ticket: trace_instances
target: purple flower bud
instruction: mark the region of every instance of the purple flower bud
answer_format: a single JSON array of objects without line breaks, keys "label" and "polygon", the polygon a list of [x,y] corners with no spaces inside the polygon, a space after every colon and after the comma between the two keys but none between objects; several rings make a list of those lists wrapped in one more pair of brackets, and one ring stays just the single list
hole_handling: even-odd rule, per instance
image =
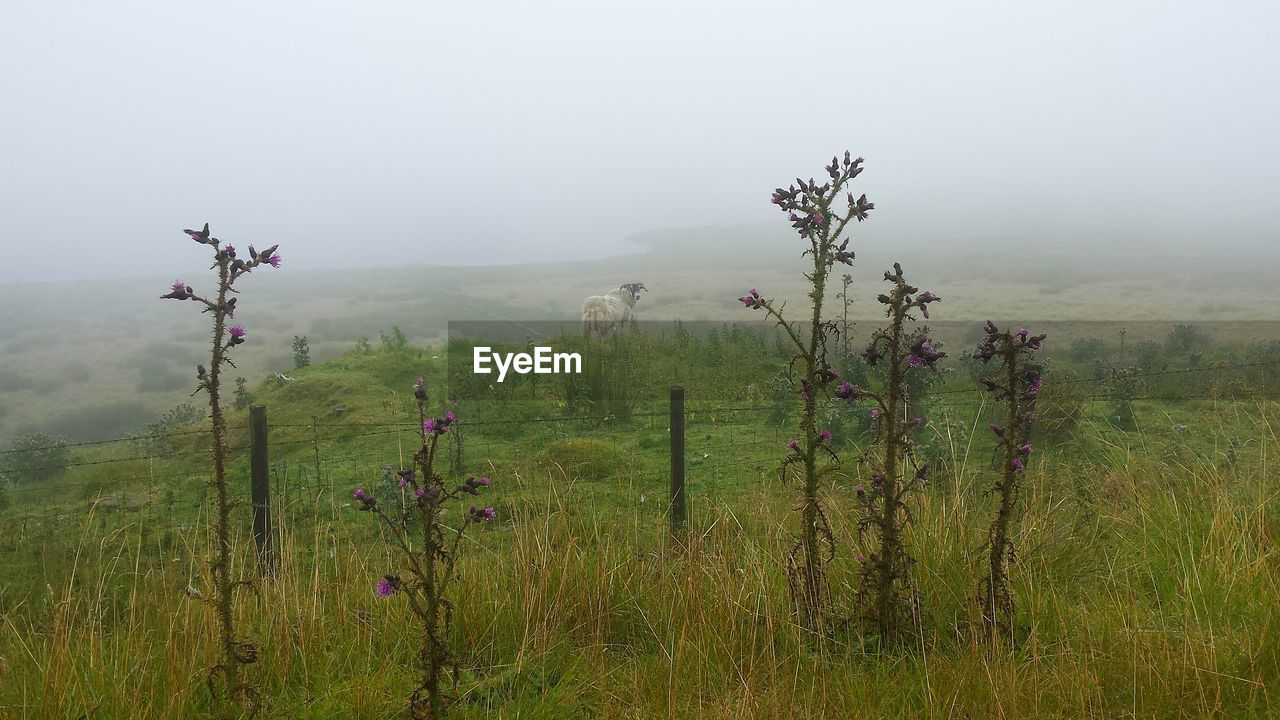
[{"label": "purple flower bud", "polygon": [[207,372],[205,366],[202,364],[197,364],[197,378],[203,380],[206,376]]},{"label": "purple flower bud", "polygon": [[421,498],[425,497],[426,493],[425,489],[421,487],[418,487],[415,492],[416,497]]},{"label": "purple flower bud", "polygon": [[445,418],[444,418],[447,423],[451,424],[455,422],[457,418],[453,411],[446,411]]},{"label": "purple flower bud", "polygon": [[362,488],[357,488],[353,494],[354,499],[362,501],[366,498],[366,491]]},{"label": "purple flower bud", "polygon": [[491,484],[491,479],[487,476],[482,476],[478,481],[480,486],[487,487]]},{"label": "purple flower bud", "polygon": [[236,254],[236,250],[234,246],[228,244],[223,248],[223,252],[230,258],[235,258]]},{"label": "purple flower bud", "polygon": [[419,377],[415,386],[414,393],[416,398],[421,401],[427,400],[427,394],[425,388],[425,382],[423,377]]},{"label": "purple flower bud", "polygon": [[820,438],[823,442],[827,442],[831,441],[832,437],[832,432],[828,429],[823,429],[820,433]]},{"label": "purple flower bud", "polygon": [[799,448],[799,442],[795,439],[791,439],[787,444],[787,446],[790,450],[797,451]]},{"label": "purple flower bud", "polygon": [[1028,443],[1021,446],[1019,450],[1022,454],[1027,455],[1031,454],[1033,449],[1031,444]]},{"label": "purple flower bud", "polygon": [[1005,433],[1005,429],[995,423],[989,423],[989,429],[999,437],[1003,437]]}]

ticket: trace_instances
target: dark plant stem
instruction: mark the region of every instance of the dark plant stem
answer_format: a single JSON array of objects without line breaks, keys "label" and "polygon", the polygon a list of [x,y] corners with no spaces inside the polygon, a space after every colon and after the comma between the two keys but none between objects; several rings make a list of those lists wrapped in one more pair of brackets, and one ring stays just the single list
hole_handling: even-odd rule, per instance
[{"label": "dark plant stem", "polygon": [[218,261],[219,287],[214,316],[212,359],[207,388],[211,413],[216,525],[215,536],[217,559],[212,567],[216,608],[219,621],[223,671],[227,688],[234,696],[239,690],[239,657],[236,649],[232,610],[234,584],[231,578],[232,547],[230,536],[230,504],[225,472],[226,459],[225,422],[220,403],[220,383],[221,367],[226,360],[223,340],[225,329],[227,296],[229,288],[229,273],[228,260],[222,256]]},{"label": "dark plant stem", "polygon": [[986,339],[979,347],[976,356],[985,363],[998,357],[1003,365],[1001,382],[985,378],[981,381],[1004,407],[1004,426],[993,424],[991,428],[998,438],[1000,473],[991,491],[999,497],[996,514],[988,528],[988,572],[979,585],[978,599],[987,636],[993,638],[1003,633],[1012,640],[1014,633],[1015,598],[1010,583],[1010,566],[1015,560],[1015,545],[1010,537],[1021,482],[1031,450],[1029,439],[1035,399],[1041,385],[1039,371],[1025,362],[1030,353],[1038,349],[1045,336],[1029,337],[1028,331],[1002,332],[988,321]]},{"label": "dark plant stem", "polygon": [[901,567],[903,576],[899,577],[900,553],[901,546],[898,507],[900,501],[898,480],[900,443],[900,407],[905,390],[903,386],[903,359],[902,336],[905,311],[902,305],[903,283],[899,282],[891,296],[893,300],[889,348],[888,386],[885,395],[882,471],[884,488],[882,510],[880,519],[881,539],[881,550],[878,554],[876,624],[881,637],[890,644],[896,641],[897,619],[899,603],[895,586],[900,579],[906,581],[906,567]]}]

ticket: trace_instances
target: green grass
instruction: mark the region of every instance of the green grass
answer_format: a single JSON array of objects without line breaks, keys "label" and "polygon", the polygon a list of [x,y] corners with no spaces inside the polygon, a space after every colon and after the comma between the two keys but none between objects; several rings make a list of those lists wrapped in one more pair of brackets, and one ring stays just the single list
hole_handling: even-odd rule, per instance
[{"label": "green grass", "polygon": [[[943,469],[920,499],[910,539],[922,604],[922,631],[911,647],[885,652],[851,626],[818,643],[793,623],[781,562],[794,539],[796,486],[779,483],[777,462],[794,428],[787,412],[774,413],[766,380],[784,361],[765,353],[744,364],[700,362],[656,341],[658,352],[632,378],[636,417],[602,422],[533,420],[566,413],[560,387],[549,383],[512,386],[508,400],[463,406],[464,473],[489,473],[496,481],[483,499],[499,516],[464,543],[454,637],[464,671],[456,717],[969,718],[1267,718],[1280,714],[1280,588],[1276,402],[1202,399],[1136,403],[1137,431],[1121,432],[1108,424],[1108,402],[1085,402],[1077,425],[1037,444],[1015,537],[1020,556],[1014,570],[1022,645],[993,647],[974,636],[983,533],[992,511],[985,411],[968,396],[939,396],[923,438]],[[185,588],[203,586],[209,534],[203,501],[206,435],[195,425],[163,447],[169,459],[96,462],[150,454],[142,447],[107,445],[74,449],[78,465],[43,489],[13,488],[0,534],[0,718],[197,718],[211,710],[203,676],[216,654],[213,617]],[[405,606],[375,598],[371,584],[397,564],[369,517],[349,505],[350,489],[380,483],[384,465],[397,466],[416,449],[411,384],[425,374],[437,409],[447,368],[441,351],[414,348],[400,352],[347,353],[254,389],[270,416],[280,573],[237,607],[240,623],[262,648],[253,674],[267,702],[265,718],[395,718],[412,686],[416,633]],[[687,372],[690,408],[760,405],[761,411],[691,412],[687,433],[691,530],[685,546],[673,544],[664,517],[668,433],[661,392],[677,372]],[[823,489],[840,549],[829,573],[839,612],[852,615],[858,556],[851,492],[863,438],[854,428],[845,435],[844,462]],[[247,497],[246,412],[233,414],[231,484]],[[135,511],[111,509],[99,498],[118,489],[147,493],[153,502]],[[751,339],[744,338],[723,348],[725,358],[741,357]],[[943,378],[940,391],[971,383],[959,371]],[[251,547],[241,546],[238,571],[252,572]],[[469,417],[525,421],[467,426]],[[247,541],[248,510],[240,508],[239,537]]]}]

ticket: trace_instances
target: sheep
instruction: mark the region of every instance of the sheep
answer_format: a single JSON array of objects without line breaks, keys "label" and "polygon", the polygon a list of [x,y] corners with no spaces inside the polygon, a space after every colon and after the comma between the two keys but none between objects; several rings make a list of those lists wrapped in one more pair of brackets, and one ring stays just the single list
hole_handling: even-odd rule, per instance
[{"label": "sheep", "polygon": [[639,299],[641,290],[647,291],[643,283],[627,283],[607,294],[588,297],[583,303],[582,312],[583,334],[589,336],[596,335],[603,339],[609,336],[632,318],[634,305]]}]

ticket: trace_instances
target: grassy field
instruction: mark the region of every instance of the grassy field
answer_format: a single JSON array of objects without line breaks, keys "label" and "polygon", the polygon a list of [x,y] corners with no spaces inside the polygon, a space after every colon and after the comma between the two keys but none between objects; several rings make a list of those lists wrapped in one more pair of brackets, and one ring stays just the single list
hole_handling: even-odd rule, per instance
[{"label": "grassy field", "polygon": [[[988,418],[956,327],[949,372],[926,384],[914,408],[928,419],[918,439],[938,469],[919,501],[910,536],[922,605],[919,634],[910,647],[884,650],[852,624],[816,640],[794,623],[781,564],[796,534],[796,486],[778,474],[784,444],[794,431],[793,400],[772,383],[786,358],[759,328],[723,328],[693,337],[631,335],[604,384],[624,409],[607,420],[573,420],[596,406],[584,388],[532,377],[498,389],[475,383],[460,398],[461,473],[490,473],[496,483],[483,499],[499,516],[463,546],[454,638],[463,670],[456,717],[763,718],[1269,718],[1280,714],[1280,602],[1277,367],[1246,329],[1193,355],[1161,346],[1132,403],[1133,421],[1118,428],[1113,384],[1091,378],[1092,358],[1072,356],[1068,334],[1051,337],[1042,422],[1016,534],[1019,646],[993,646],[977,636],[976,596],[992,476]],[[46,485],[12,487],[0,528],[0,718],[196,718],[210,710],[204,676],[216,653],[212,614],[191,596],[207,585],[207,436],[198,422],[169,437],[72,447],[72,466]],[[410,384],[425,374],[437,409],[450,368],[446,348],[378,349],[348,352],[253,389],[269,413],[279,573],[237,607],[238,619],[263,650],[253,675],[267,703],[263,716],[285,718],[396,717],[412,687],[416,632],[400,599],[379,600],[371,587],[397,560],[349,498],[356,485],[392,491],[384,475],[416,447]],[[823,484],[839,548],[829,574],[839,613],[852,616],[859,548],[854,538],[852,488],[862,477],[867,421],[864,407],[830,413],[843,463]],[[688,444],[691,526],[684,543],[674,543],[664,518],[668,435],[664,390],[675,382],[689,387]],[[246,413],[232,416],[232,485],[248,499]],[[1101,351],[1114,365],[1140,364],[1151,347],[1131,339]],[[239,563],[251,573],[248,509],[241,507]]]},{"label": "grassy field", "polygon": [[[736,298],[753,285],[796,307],[804,302],[803,259],[784,225],[697,228],[648,233],[635,238],[636,254],[584,262],[478,267],[434,267],[423,265],[430,253],[395,267],[314,271],[293,270],[289,258],[307,254],[306,244],[286,245],[284,270],[244,279],[246,299],[237,317],[249,330],[253,351],[244,353],[235,374],[256,385],[273,372],[292,370],[291,338],[306,335],[315,360],[339,356],[365,337],[375,346],[397,326],[417,345],[442,344],[448,321],[575,319],[584,298],[636,280],[649,286],[637,310],[643,320],[738,320],[744,317]],[[1274,284],[1280,245],[1243,252],[1226,242],[1211,255],[1187,246],[1132,238],[914,239],[904,243],[876,236],[873,223],[857,239],[853,318],[878,319],[873,297],[878,274],[895,259],[946,297],[941,319],[964,321],[1010,318],[1028,321],[1114,322],[1107,339],[1115,343],[1118,328],[1155,321],[1159,340],[1172,322],[1243,326],[1246,336],[1280,337],[1280,311],[1260,299],[1260,289]],[[207,329],[195,309],[156,300],[177,276],[199,287],[205,276],[204,262],[193,255],[190,267],[175,268],[173,277],[0,285],[0,448],[20,434],[35,431],[62,435],[73,441],[109,439],[143,427],[188,398],[194,365],[207,355]],[[1035,247],[1035,262],[1016,262],[1016,275],[998,270],[1027,252]],[[177,233],[156,242],[189,242]]]}]

